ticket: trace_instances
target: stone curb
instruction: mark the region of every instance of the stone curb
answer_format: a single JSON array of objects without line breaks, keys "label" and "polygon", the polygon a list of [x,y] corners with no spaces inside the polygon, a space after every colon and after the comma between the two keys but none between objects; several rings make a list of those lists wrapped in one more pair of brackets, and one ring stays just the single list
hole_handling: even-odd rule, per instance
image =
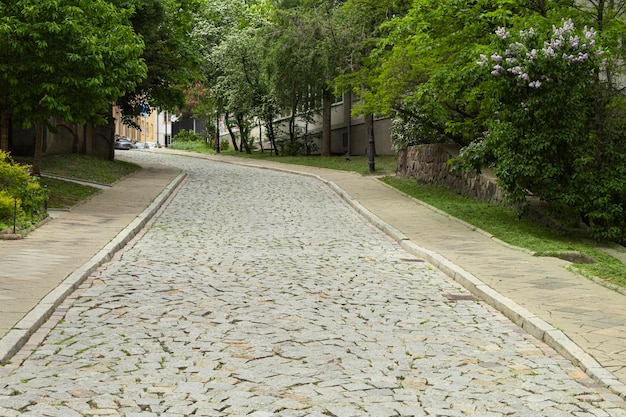
[{"label": "stone curb", "polygon": [[68,276],[56,287],[50,292],[0,340],[0,364],[8,362],[26,343],[35,331],[47,321],[62,302],[71,294],[100,266],[111,259],[115,253],[125,246],[131,239],[139,233],[150,219],[154,216],[164,203],[174,192],[186,177],[187,173],[181,173],[153,200],[149,206],[145,209],[127,226],[102,249],[87,262]]},{"label": "stone curb", "polygon": [[[473,275],[437,253],[421,247],[410,241],[408,237],[398,230],[383,221],[377,216],[368,210],[332,181],[327,180],[316,174],[292,170],[287,168],[266,166],[230,160],[223,160],[200,154],[196,155],[173,151],[172,154],[261,169],[265,169],[305,176],[314,178],[325,184],[349,205],[369,222],[395,240],[406,251],[416,256],[423,258],[461,285],[474,295],[502,313],[515,324],[537,339],[545,343],[575,365],[579,367],[593,379],[626,400],[626,385],[621,382],[611,373],[605,369],[592,357],[572,341],[562,332],[510,299],[497,292]],[[475,231],[504,246],[533,255],[534,252],[505,243],[488,233],[406,194],[402,193],[394,188],[381,182],[384,185],[396,191],[403,196],[444,216],[465,225],[471,230]]]},{"label": "stone curb", "polygon": [[[565,358],[581,369],[597,382],[603,385],[622,398],[626,400],[626,385],[621,382],[611,373],[604,368],[590,355],[577,345],[562,332],[510,299],[497,292],[476,277],[437,253],[421,247],[417,245],[401,232],[387,224],[360,204],[334,183],[318,177],[323,182],[330,186],[345,201],[372,224],[398,242],[403,249],[416,256],[423,258],[460,284],[474,295],[499,311],[515,324],[537,339],[545,343]],[[515,249],[521,249],[513,246],[505,245]]]},{"label": "stone curb", "polygon": [[[593,379],[626,400],[626,385],[621,382],[611,373],[605,369],[590,355],[572,341],[562,332],[510,299],[497,292],[476,277],[439,254],[419,246],[414,243],[403,233],[383,221],[377,216],[368,210],[336,184],[315,174],[303,172],[277,167],[271,167],[233,161],[224,161],[213,158],[205,158],[213,161],[240,165],[262,169],[268,169],[311,177],[316,179],[325,184],[341,197],[344,201],[373,225],[399,243],[402,248],[413,255],[423,258],[441,271],[460,284],[474,295],[502,313],[515,324],[537,339],[545,343],[575,365],[579,367]],[[507,247],[534,255],[534,252],[505,243],[486,232],[403,193],[397,191],[402,195],[447,217],[465,225],[470,229],[480,233],[500,244]],[[386,187],[394,188],[383,183]]]}]

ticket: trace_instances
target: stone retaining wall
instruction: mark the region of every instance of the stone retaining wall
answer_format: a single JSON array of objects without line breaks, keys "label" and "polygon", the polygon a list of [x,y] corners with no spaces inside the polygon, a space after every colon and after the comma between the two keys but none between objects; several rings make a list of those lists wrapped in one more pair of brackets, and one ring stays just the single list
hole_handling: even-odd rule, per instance
[{"label": "stone retaining wall", "polygon": [[485,170],[481,175],[464,172],[460,170],[452,169],[446,162],[452,158],[458,156],[459,148],[455,145],[430,144],[407,147],[398,154],[396,173],[399,177],[414,178],[419,182],[431,184],[451,189],[463,195],[485,201],[504,202],[502,190],[497,186],[495,177]]}]

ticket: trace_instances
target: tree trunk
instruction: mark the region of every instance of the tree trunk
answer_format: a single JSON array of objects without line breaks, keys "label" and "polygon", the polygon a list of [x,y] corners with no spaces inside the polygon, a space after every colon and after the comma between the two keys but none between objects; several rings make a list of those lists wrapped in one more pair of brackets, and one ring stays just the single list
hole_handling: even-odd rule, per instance
[{"label": "tree trunk", "polygon": [[[111,105],[108,110],[107,119],[108,125],[109,127],[107,141],[108,139],[109,147],[108,160],[112,162],[115,158],[115,119],[113,116],[113,105]],[[84,140],[86,143],[86,136],[84,136]]]},{"label": "tree trunk", "polygon": [[8,94],[4,93],[2,96],[2,101],[0,105],[0,150],[9,151],[10,120],[8,104]]},{"label": "tree trunk", "polygon": [[225,112],[225,123],[229,133],[233,147],[235,151],[239,151],[239,148],[237,142],[236,137],[230,125],[229,120],[229,114]]},{"label": "tree trunk", "polygon": [[272,115],[268,115],[267,117],[266,115],[266,123],[265,121],[266,129],[266,133],[268,137],[270,143],[271,149],[273,149],[275,153],[277,149],[276,146],[275,137],[275,133],[273,121],[273,117]]},{"label": "tree trunk", "polygon": [[249,130],[243,115],[243,114],[236,114],[236,118],[240,134],[240,151],[243,152],[244,148],[247,154],[251,154],[252,152],[250,144],[249,135]]},{"label": "tree trunk", "polygon": [[325,89],[323,93],[323,107],[322,112],[323,124],[323,128],[321,148],[320,152],[322,156],[331,156],[331,115],[333,96],[332,91]]}]

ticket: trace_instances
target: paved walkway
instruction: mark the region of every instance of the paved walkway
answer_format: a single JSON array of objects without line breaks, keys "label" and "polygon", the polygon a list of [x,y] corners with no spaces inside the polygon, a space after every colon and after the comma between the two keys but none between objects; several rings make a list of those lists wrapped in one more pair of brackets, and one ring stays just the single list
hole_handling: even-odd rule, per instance
[{"label": "paved walkway", "polygon": [[54,214],[55,218],[32,232],[23,240],[0,240],[0,362],[6,362],[16,351],[51,314],[64,298],[77,288],[84,279],[138,233],[158,209],[158,203],[162,203],[182,179],[180,170],[159,166],[146,165],[142,171],[106,190],[68,212],[58,212]]},{"label": "paved walkway", "polygon": [[[591,282],[569,271],[567,262],[551,258],[537,258],[520,250],[503,245],[489,236],[416,201],[371,178],[350,173],[265,162],[213,157],[198,157],[280,170],[287,170],[313,176],[325,182],[373,223],[399,242],[405,250],[430,262],[454,278],[476,295],[495,307],[533,335],[542,340],[622,397],[626,399],[626,304],[623,296]],[[178,171],[155,165],[103,192],[84,204],[46,224],[21,241],[0,241],[0,360],[9,360],[68,295],[102,263],[134,236],[153,215],[184,178]],[[167,149],[150,152],[173,153]]]}]

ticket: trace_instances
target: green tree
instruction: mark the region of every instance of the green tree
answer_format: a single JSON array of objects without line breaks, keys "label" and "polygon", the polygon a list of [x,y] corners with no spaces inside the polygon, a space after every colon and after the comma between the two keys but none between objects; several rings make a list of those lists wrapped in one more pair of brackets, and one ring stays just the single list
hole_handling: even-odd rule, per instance
[{"label": "green tree", "polygon": [[229,34],[223,42],[215,48],[215,52],[221,65],[221,72],[214,89],[223,99],[224,108],[227,114],[233,114],[239,131],[240,149],[250,153],[251,147],[249,136],[251,125],[251,119],[255,115],[262,98],[261,72],[260,65],[263,53],[262,46],[258,41],[257,35],[257,28],[249,26]]},{"label": "green tree", "polygon": [[[257,114],[266,96],[261,67],[263,52],[263,45],[258,36],[260,30],[265,24],[264,7],[235,0],[206,0],[204,11],[200,15],[192,34],[199,44],[201,60],[201,70],[203,81],[210,90],[216,113],[224,113],[234,149],[251,152],[249,134],[252,118]],[[233,124],[238,126],[239,132],[239,146],[232,128]],[[234,121],[230,119],[234,115]]]},{"label": "green tree", "polygon": [[499,47],[490,56],[482,55],[478,63],[494,80],[493,119],[488,122],[489,129],[482,142],[485,152],[493,155],[495,162],[495,173],[501,186],[513,202],[524,204],[531,197],[536,197],[548,203],[553,211],[563,217],[568,214],[576,216],[589,224],[595,237],[626,241],[626,181],[626,135],[623,130],[626,125],[624,99],[612,92],[607,81],[599,76],[606,62],[606,52],[601,48],[595,31],[588,27],[577,31],[572,20],[564,20],[561,25],[547,29],[531,27],[518,33],[501,27],[496,31]]},{"label": "green tree", "polygon": [[[116,102],[122,112],[125,123],[132,124],[132,119],[148,109],[157,108],[173,111],[184,106],[185,90],[198,79],[199,56],[195,37],[189,36],[195,24],[201,2],[194,0],[131,0],[133,4],[133,11],[130,21],[134,30],[141,38],[145,44],[141,57],[147,67],[147,74],[134,88],[127,91]],[[114,0],[122,2],[126,0]]]},{"label": "green tree", "polygon": [[335,85],[339,91],[354,91],[360,98],[352,113],[364,115],[369,138],[369,171],[373,173],[375,169],[374,158],[375,153],[374,120],[375,114],[388,115],[377,107],[372,94],[373,79],[377,71],[377,65],[372,55],[383,34],[384,24],[389,21],[405,14],[410,2],[405,0],[389,0],[383,1],[361,0],[347,0],[335,14],[337,21],[335,25],[338,30],[335,37],[342,45],[342,63],[339,76],[335,80]]},{"label": "green tree", "polygon": [[312,17],[310,9],[299,7],[294,7],[287,9],[277,9],[272,21],[271,27],[267,32],[267,53],[264,60],[266,72],[272,89],[275,93],[278,108],[285,110],[289,115],[289,139],[284,151],[290,154],[300,153],[302,145],[300,137],[301,133],[297,123],[298,119],[302,119],[308,125],[314,115],[320,112],[323,92],[327,87],[324,77],[323,61],[318,46],[321,36],[321,31],[317,21]]},{"label": "green tree", "polygon": [[25,127],[36,126],[35,157],[33,171],[38,174],[43,131],[51,117],[56,116],[70,122],[83,122],[103,123],[111,103],[136,85],[145,75],[146,68],[140,57],[144,43],[133,31],[129,23],[130,10],[118,7],[104,0],[17,0],[0,2],[0,90],[3,96],[2,105],[2,148],[8,148],[8,117],[15,125]]}]

